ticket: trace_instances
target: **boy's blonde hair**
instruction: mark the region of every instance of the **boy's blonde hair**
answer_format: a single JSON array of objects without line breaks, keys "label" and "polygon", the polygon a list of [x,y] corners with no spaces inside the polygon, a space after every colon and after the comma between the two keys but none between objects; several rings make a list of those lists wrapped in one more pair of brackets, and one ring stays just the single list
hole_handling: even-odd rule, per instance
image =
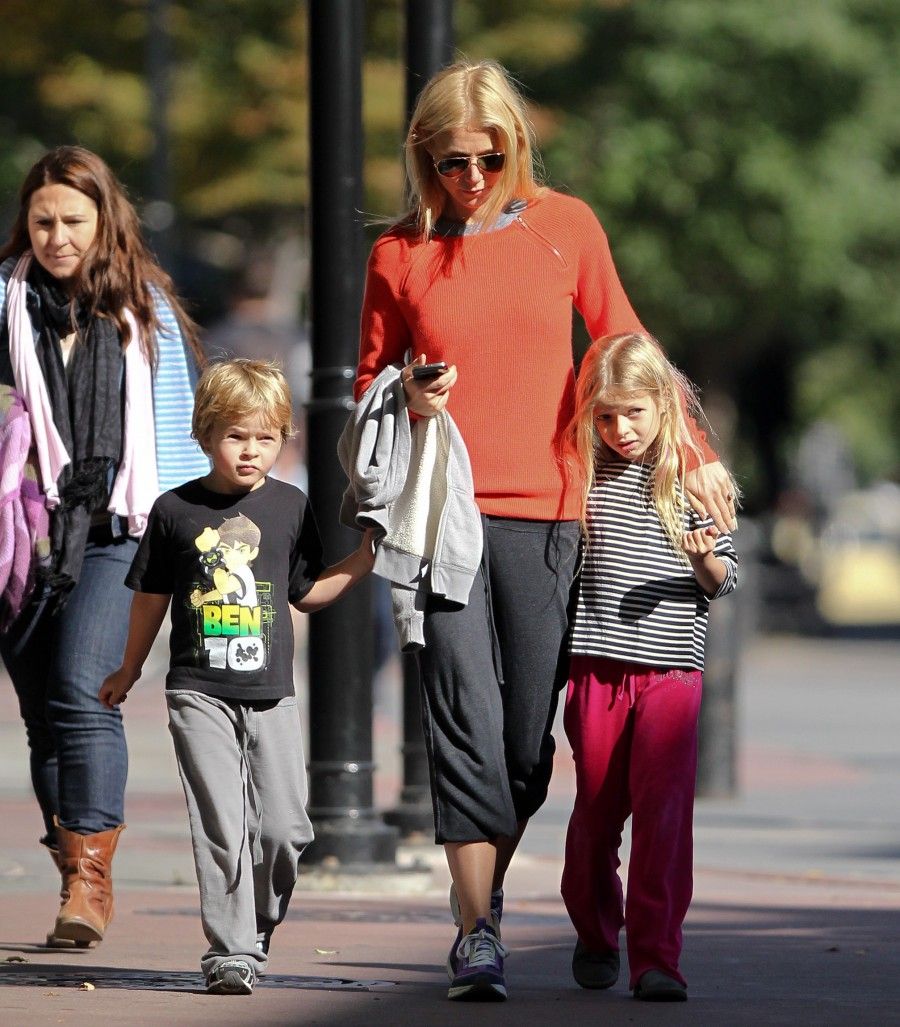
[{"label": "boy's blonde hair", "polygon": [[219,420],[231,421],[256,416],[280,432],[282,443],[294,435],[290,390],[283,373],[276,363],[246,358],[236,358],[208,365],[201,376],[196,388],[192,421],[192,435],[203,448],[208,444],[215,424]]},{"label": "boy's blonde hair", "polygon": [[506,156],[505,164],[477,217],[485,224],[491,224],[510,200],[516,198],[530,200],[543,192],[534,170],[538,159],[534,142],[534,131],[528,116],[524,98],[505,69],[497,61],[485,60],[475,63],[463,60],[442,69],[423,87],[412,115],[405,145],[405,159],[409,189],[410,215],[423,235],[429,237],[447,199],[430,152],[438,135],[458,128],[493,133],[498,147]]},{"label": "boy's blonde hair", "polygon": [[[652,496],[662,527],[676,552],[683,552],[684,516],[687,504],[682,487],[687,466],[704,463],[703,452],[690,433],[686,416],[687,411],[699,421],[706,422],[694,386],[665,356],[654,338],[646,333],[627,333],[600,338],[591,344],[582,362],[576,386],[575,412],[566,433],[569,451],[574,457],[585,484],[582,497],[582,527],[586,528],[587,498],[595,480],[595,464],[622,459],[604,444],[596,428],[597,407],[626,402],[636,395],[650,395],[657,406],[660,421],[657,437],[646,455],[653,460]],[[732,490],[736,496],[739,492],[733,483]]]}]

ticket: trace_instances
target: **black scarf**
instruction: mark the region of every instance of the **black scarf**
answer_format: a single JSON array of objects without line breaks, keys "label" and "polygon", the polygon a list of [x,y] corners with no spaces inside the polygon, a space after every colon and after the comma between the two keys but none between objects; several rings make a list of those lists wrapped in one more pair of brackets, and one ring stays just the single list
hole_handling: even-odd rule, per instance
[{"label": "black scarf", "polygon": [[[71,459],[58,478],[60,503],[51,520],[51,560],[46,576],[51,592],[67,593],[78,580],[92,515],[107,504],[113,473],[121,458],[123,425],[123,398],[122,387],[123,355],[118,331],[112,320],[89,315],[82,304],[71,299],[52,276],[35,260],[28,277],[37,294],[29,293],[29,313],[38,333],[37,356],[45,382],[55,425]],[[78,334],[66,365],[63,361],[60,340],[75,330]]]}]

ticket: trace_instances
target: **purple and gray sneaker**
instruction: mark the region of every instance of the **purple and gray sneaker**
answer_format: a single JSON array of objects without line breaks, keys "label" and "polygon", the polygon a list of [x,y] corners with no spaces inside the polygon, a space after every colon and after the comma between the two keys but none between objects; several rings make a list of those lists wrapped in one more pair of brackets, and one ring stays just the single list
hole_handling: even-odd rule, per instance
[{"label": "purple and gray sneaker", "polygon": [[456,951],[456,971],[448,991],[448,999],[458,1001],[505,1001],[507,996],[504,972],[504,958],[509,952],[483,917],[476,921],[475,930],[463,937]]},{"label": "purple and gray sneaker", "polygon": [[[458,929],[457,935],[448,955],[446,967],[451,982],[456,974],[458,959],[456,954],[463,937],[463,919],[455,887],[452,883],[449,894],[449,903],[454,922]],[[490,900],[490,925],[498,939],[501,937],[500,925],[502,917],[504,896],[503,889],[501,888],[492,892]]]}]

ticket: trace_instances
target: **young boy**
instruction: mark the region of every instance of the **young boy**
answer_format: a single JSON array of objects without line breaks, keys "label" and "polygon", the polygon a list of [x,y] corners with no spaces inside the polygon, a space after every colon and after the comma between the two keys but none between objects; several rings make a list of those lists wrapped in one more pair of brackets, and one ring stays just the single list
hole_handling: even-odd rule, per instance
[{"label": "young boy", "polygon": [[299,489],[267,476],[291,431],[291,396],[281,371],[267,362],[241,359],[210,365],[197,384],[192,433],[212,461],[211,473],[158,497],[125,584],[135,591],[122,667],[104,680],[98,696],[108,708],[122,702],[137,679],[171,601],[170,667],[166,684],[169,723],[188,807],[204,931],[210,946],[200,962],[210,993],[248,994],[266,965],[270,934],[284,918],[298,872],[298,860],[314,833],[306,813],[307,785],[292,673],[293,637],[289,605],[310,612],[334,602],[371,570],[374,557],[368,533],[357,550],[333,566],[324,568],[319,534],[306,496]]}]

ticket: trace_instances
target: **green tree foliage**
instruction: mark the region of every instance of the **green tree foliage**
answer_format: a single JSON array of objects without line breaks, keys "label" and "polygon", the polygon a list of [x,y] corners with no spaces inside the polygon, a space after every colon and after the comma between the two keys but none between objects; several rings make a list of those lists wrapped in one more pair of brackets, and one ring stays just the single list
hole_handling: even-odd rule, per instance
[{"label": "green tree foliage", "polygon": [[[594,206],[607,228],[624,282],[644,322],[706,390],[734,396],[743,421],[741,464],[763,502],[778,488],[778,471],[802,426],[823,415],[843,425],[867,474],[886,474],[898,465],[900,292],[897,288],[900,242],[900,95],[900,6],[893,0],[493,0],[455,0],[457,49],[468,57],[497,57],[520,79],[530,99],[551,183],[580,195]],[[168,0],[171,65],[169,109],[172,186],[181,238],[197,253],[228,253],[227,240],[263,240],[302,223],[308,192],[307,4],[290,0]],[[0,197],[7,224],[21,175],[47,146],[74,140],[102,152],[139,198],[151,194],[152,102],[146,74],[150,0],[56,0],[51,4],[5,0],[1,14],[5,56],[0,68]],[[367,0],[364,81],[367,212],[392,216],[402,203],[404,0]]]},{"label": "green tree foliage", "polygon": [[[165,6],[171,63],[168,110],[175,197],[179,210],[190,219],[219,219],[237,212],[273,212],[305,203],[308,189],[308,148],[306,22],[305,5],[276,0],[173,0]],[[154,141],[151,125],[151,95],[146,75],[149,4],[144,0],[111,0],[94,4],[57,0],[51,4],[5,0],[2,14],[5,55],[0,80],[0,188],[18,181],[37,153],[60,142],[78,142],[100,152],[140,194],[147,191],[149,160]]]},{"label": "green tree foliage", "polygon": [[544,104],[557,110],[544,153],[552,178],[593,203],[607,227],[624,280],[645,322],[699,381],[737,397],[744,417],[745,464],[761,457],[760,491],[764,497],[777,487],[779,467],[799,428],[820,415],[835,419],[850,436],[861,465],[868,474],[886,473],[896,466],[900,405],[897,389],[883,387],[900,373],[900,291],[896,288],[900,247],[900,99],[896,69],[900,60],[900,12],[892,0],[744,0],[719,5],[697,0],[638,0],[614,5],[580,4],[578,10],[580,49],[557,62],[513,64]]}]

